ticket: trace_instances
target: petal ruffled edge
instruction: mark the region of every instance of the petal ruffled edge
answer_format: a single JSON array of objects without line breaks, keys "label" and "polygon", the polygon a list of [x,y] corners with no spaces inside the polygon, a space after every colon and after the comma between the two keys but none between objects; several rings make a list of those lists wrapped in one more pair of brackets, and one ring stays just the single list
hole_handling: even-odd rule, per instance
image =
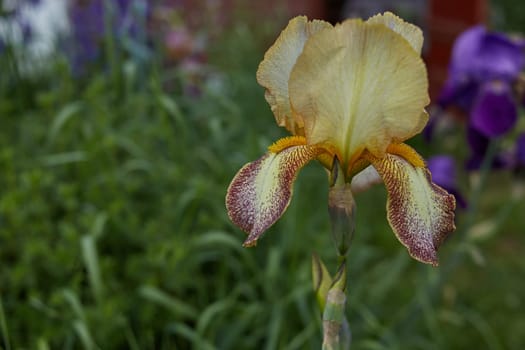
[{"label": "petal ruffled edge", "polygon": [[421,29],[415,25],[404,21],[404,20],[390,12],[386,12],[382,14],[378,14],[370,18],[365,22],[370,23],[376,23],[385,25],[385,26],[404,37],[418,54],[421,54],[424,39],[423,38],[423,34]]},{"label": "petal ruffled edge", "polygon": [[402,244],[406,246],[411,256],[419,261],[437,266],[438,262],[437,251],[439,247],[450,233],[455,230],[454,214],[455,206],[455,198],[442,188],[432,182],[431,175],[426,167],[415,166],[399,154],[388,154],[382,158],[377,158],[371,155],[367,156],[382,178],[388,192],[387,207],[387,214],[388,220],[396,236]]},{"label": "petal ruffled edge", "polygon": [[[264,232],[280,218],[289,205],[293,191],[293,184],[300,169],[311,160],[315,158],[324,151],[321,147],[303,144],[289,146],[289,144],[302,142],[304,138],[286,138],[282,143],[278,142],[271,147],[269,152],[257,160],[247,164],[238,171],[227,190],[226,201],[227,212],[232,222],[249,234],[243,245],[247,247],[256,245],[257,241]],[[289,147],[275,152],[275,146],[281,144]]]},{"label": "petal ruffled edge", "polygon": [[274,43],[266,52],[263,60],[259,66],[256,75],[258,83],[266,89],[265,94],[265,98],[269,104],[279,126],[284,127],[293,134],[298,135],[302,134],[302,122],[295,120],[291,110],[288,92],[288,83],[292,69],[295,64],[297,59],[302,52],[305,44],[309,37],[326,28],[333,27],[330,23],[320,20],[315,20],[309,21],[306,16],[299,16],[290,20],[287,26],[281,33]]}]

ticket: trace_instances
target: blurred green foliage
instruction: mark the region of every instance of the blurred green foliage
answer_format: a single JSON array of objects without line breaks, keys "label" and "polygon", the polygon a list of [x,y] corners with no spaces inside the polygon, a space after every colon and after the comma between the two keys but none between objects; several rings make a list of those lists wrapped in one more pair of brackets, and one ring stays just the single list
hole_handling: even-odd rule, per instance
[{"label": "blurred green foliage", "polygon": [[[270,143],[285,134],[276,125],[255,78],[256,66],[279,29],[238,23],[211,49],[211,68],[216,82],[200,86],[200,96],[192,97],[183,93],[185,81],[176,67],[164,67],[156,61],[145,67],[128,60],[83,78],[73,77],[60,61],[38,76],[26,77],[3,71],[0,98],[0,349],[318,349],[320,345],[320,318],[311,284],[311,252],[317,252],[332,270],[336,268],[336,254],[328,233],[327,179],[319,164],[309,164],[299,177],[291,207],[254,249],[241,248],[243,234],[227,220],[223,199],[230,180],[242,165],[259,157]],[[477,202],[472,210],[458,212],[458,230],[440,250],[441,267],[437,269],[412,261],[392,233],[385,216],[385,190],[380,186],[358,196],[357,233],[349,254],[348,317],[354,337],[353,349],[524,349],[525,343],[524,250],[524,203],[508,202],[514,179],[508,174],[490,174],[480,187],[474,186],[469,197]]]},{"label": "blurred green foliage", "polygon": [[492,26],[499,30],[519,33],[523,34],[525,19],[525,8],[520,0],[492,0],[489,1],[491,8],[489,15],[490,21]]}]

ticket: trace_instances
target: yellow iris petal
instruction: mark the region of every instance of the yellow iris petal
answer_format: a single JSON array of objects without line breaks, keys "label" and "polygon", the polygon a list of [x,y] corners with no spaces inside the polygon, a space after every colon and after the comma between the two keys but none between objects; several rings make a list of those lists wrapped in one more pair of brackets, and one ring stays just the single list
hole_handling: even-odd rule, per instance
[{"label": "yellow iris petal", "polygon": [[390,12],[386,12],[383,14],[378,14],[370,18],[365,22],[369,23],[382,24],[386,26],[397,33],[403,36],[410,44],[419,55],[423,45],[423,35],[421,29],[416,26],[405,21]]},{"label": "yellow iris petal", "polygon": [[388,193],[387,208],[388,220],[395,234],[402,244],[406,246],[411,256],[419,261],[438,266],[437,250],[449,233],[455,230],[454,218],[455,198],[443,189],[432,182],[430,173],[427,168],[415,166],[401,155],[406,152],[402,151],[397,154],[388,154],[384,157],[378,158],[369,154],[367,157],[383,179]]},{"label": "yellow iris petal", "polygon": [[264,59],[259,66],[257,73],[257,80],[259,84],[266,88],[265,97],[273,112],[279,126],[283,126],[293,134],[298,135],[302,135],[302,121],[294,119],[290,105],[288,93],[288,83],[291,71],[303,49],[305,43],[311,35],[325,28],[331,27],[330,23],[319,20],[310,21],[304,16],[300,16],[291,20],[288,25],[282,32],[272,47],[266,53]]},{"label": "yellow iris petal", "polygon": [[[284,138],[275,143],[267,154],[255,161],[247,164],[238,171],[227,190],[226,203],[228,214],[232,222],[249,234],[248,238],[244,241],[244,246],[254,246],[262,233],[277,221],[288,207],[292,196],[294,182],[298,172],[304,165],[325,151],[321,146],[303,145],[304,141],[301,137]],[[276,152],[271,152],[273,146]]]},{"label": "yellow iris petal", "polygon": [[395,142],[401,142],[413,136],[422,130],[428,119],[423,108],[429,103],[427,74],[423,61],[405,37],[381,23],[369,23],[358,20],[347,20],[341,24],[318,32],[310,37],[306,43],[292,70],[289,83],[289,93],[292,109],[304,123],[304,132],[309,144],[327,142],[339,149],[343,157],[342,162],[351,167],[350,163],[359,159],[359,154],[366,150],[379,157],[383,156],[388,145]]}]

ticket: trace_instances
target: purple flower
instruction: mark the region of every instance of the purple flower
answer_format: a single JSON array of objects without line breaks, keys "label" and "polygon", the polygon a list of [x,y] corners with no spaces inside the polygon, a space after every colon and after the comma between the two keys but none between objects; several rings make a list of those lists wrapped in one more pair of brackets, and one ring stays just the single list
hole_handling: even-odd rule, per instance
[{"label": "purple flower", "polygon": [[[115,45],[122,45],[129,38],[135,38],[139,36],[140,29],[144,27],[144,19],[147,15],[148,8],[147,1],[143,0],[120,0],[116,1],[92,0],[77,0],[70,8],[69,16],[72,28],[73,64],[75,71],[82,71],[85,65],[98,59],[101,54],[102,42],[107,34],[115,37]],[[109,27],[106,21],[109,17]],[[142,16],[142,22],[140,16]]]},{"label": "purple flower", "polygon": [[454,105],[460,108],[468,114],[470,126],[486,137],[497,137],[506,133],[514,127],[517,117],[517,102],[512,89],[512,85],[517,79],[525,63],[524,47],[523,42],[511,39],[503,34],[487,32],[483,26],[476,26],[466,31],[458,37],[454,45],[449,71],[449,75],[439,98],[439,104],[444,108]]},{"label": "purple flower", "polygon": [[481,85],[471,110],[470,118],[471,126],[487,137],[496,137],[502,135],[512,129],[516,122],[517,118],[517,106],[510,85],[500,80],[493,80],[489,82]]},{"label": "purple flower", "polygon": [[466,201],[460,193],[457,182],[456,166],[453,158],[446,155],[437,155],[429,158],[427,161],[427,165],[432,175],[432,181],[455,196],[458,204],[461,208],[466,208],[467,204]]},{"label": "purple flower", "polygon": [[487,32],[483,26],[476,26],[460,34],[453,47],[451,63],[449,69],[450,78],[454,80],[461,80],[466,79],[481,82],[494,79],[500,79],[508,81],[514,80],[521,70],[524,64],[523,47],[521,43],[513,40],[501,33],[493,33]]},{"label": "purple flower", "polygon": [[99,46],[104,34],[104,3],[101,1],[89,1],[87,2],[77,2],[71,7],[69,15],[72,26],[71,29],[72,31],[73,59],[75,67],[80,69],[87,63],[96,60],[100,53]]}]

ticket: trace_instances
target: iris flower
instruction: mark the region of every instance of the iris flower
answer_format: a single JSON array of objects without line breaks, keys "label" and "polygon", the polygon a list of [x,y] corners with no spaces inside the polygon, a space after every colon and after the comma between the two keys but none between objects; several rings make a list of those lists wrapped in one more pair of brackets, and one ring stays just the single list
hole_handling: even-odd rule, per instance
[{"label": "iris flower", "polygon": [[512,86],[518,78],[525,64],[524,44],[501,33],[487,31],[484,26],[475,26],[462,33],[455,42],[449,67],[449,75],[439,99],[440,104],[445,107],[453,104],[458,106],[469,113],[469,124],[478,132],[487,137],[496,137],[508,132],[515,125],[517,117],[517,103]]},{"label": "iris flower", "polygon": [[[449,69],[449,73],[438,102],[441,107],[457,106],[468,115],[467,138],[472,154],[466,165],[469,170],[479,169],[491,139],[502,136],[512,130],[517,123],[519,99],[516,95],[515,85],[520,79],[521,73],[525,65],[525,41],[501,33],[488,31],[484,26],[474,26],[461,34],[454,43]],[[498,157],[494,160],[494,167],[505,167],[505,160]]]},{"label": "iris flower", "polygon": [[429,118],[424,108],[429,102],[426,68],[420,56],[423,39],[421,29],[388,12],[365,20],[350,19],[334,26],[326,22],[299,17],[292,19],[266,54],[257,71],[257,81],[266,89],[265,98],[270,105],[278,125],[287,129],[293,135],[276,141],[261,158],[242,167],[231,182],[226,195],[226,205],[230,220],[249,234],[243,246],[254,246],[262,234],[281,217],[291,201],[293,183],[299,170],[309,161],[316,159],[331,173],[337,168],[344,178],[345,190],[340,193],[352,201],[352,190],[381,177],[388,191],[387,208],[388,221],[400,242],[407,247],[410,255],[421,262],[438,265],[437,250],[448,234],[454,230],[455,198],[433,183],[425,162],[417,152],[403,142],[422,131]]}]

